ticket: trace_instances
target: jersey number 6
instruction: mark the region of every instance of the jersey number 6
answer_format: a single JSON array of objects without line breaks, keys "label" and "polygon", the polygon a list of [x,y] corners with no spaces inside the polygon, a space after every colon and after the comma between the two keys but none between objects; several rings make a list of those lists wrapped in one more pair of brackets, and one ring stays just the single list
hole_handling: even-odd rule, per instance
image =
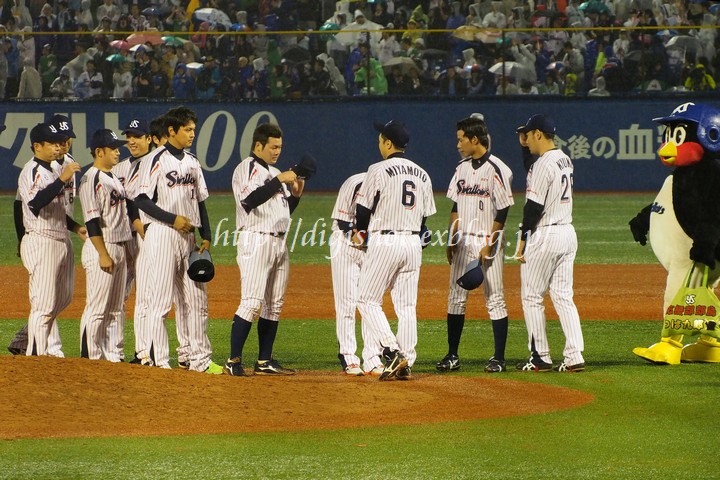
[{"label": "jersey number 6", "polygon": [[416,198],[415,192],[416,186],[414,182],[408,180],[403,182],[403,193],[401,201],[402,205],[408,208],[412,208],[415,206]]}]

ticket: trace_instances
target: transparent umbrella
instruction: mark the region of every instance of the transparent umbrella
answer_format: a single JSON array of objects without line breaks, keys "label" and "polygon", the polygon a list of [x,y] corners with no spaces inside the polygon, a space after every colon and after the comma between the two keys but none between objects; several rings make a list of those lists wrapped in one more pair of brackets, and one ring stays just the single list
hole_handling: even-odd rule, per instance
[{"label": "transparent umbrella", "polygon": [[233,23],[228,15],[224,12],[215,8],[199,8],[192,13],[193,17],[202,22],[206,21],[210,23],[219,23],[226,26],[226,27],[230,27]]}]

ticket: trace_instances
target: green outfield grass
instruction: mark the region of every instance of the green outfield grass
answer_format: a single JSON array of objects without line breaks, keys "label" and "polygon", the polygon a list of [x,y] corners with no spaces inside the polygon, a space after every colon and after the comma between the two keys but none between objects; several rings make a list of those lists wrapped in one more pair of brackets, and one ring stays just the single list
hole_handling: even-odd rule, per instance
[{"label": "green outfield grass", "polygon": [[[714,409],[720,394],[719,365],[652,366],[632,356],[632,347],[648,345],[659,338],[660,322],[585,320],[583,324],[588,370],[581,374],[506,372],[500,378],[550,384],[588,391],[597,400],[577,409],[532,416],[412,426],[284,433],[138,438],[0,441],[0,478],[34,479],[45,478],[122,479],[167,478],[210,479],[238,478],[399,479],[714,479],[720,423]],[[654,198],[652,194],[577,195],[574,215],[580,243],[578,263],[655,263],[652,251],[634,244],[626,222]],[[338,370],[334,324],[331,319],[289,320],[280,325],[275,354],[284,364],[302,370]],[[468,321],[463,336],[463,370],[451,375],[478,376],[491,351],[492,335],[489,321]],[[421,321],[419,327],[417,373],[434,373],[434,364],[446,351],[445,323],[441,321]],[[333,195],[311,195],[303,200],[294,217],[303,219],[301,235],[318,219],[325,218],[328,234]],[[511,319],[508,349],[509,364],[526,358],[526,334],[522,319]],[[209,332],[216,362],[228,357],[229,321],[211,319]],[[326,263],[327,246],[301,245],[299,239],[291,256],[293,264]],[[230,195],[212,195],[208,208],[214,226],[225,217],[234,225],[234,206]],[[0,198],[0,237],[5,245],[15,245],[10,196]],[[67,356],[77,356],[79,320],[65,319],[59,322]],[[430,228],[445,230],[450,203],[437,196],[439,214],[429,220]],[[0,320],[0,344],[2,348],[24,321],[20,319]],[[549,323],[551,346],[558,359],[564,341],[557,320]],[[219,244],[213,248],[216,263],[234,264],[234,248]],[[444,247],[434,246],[425,251],[424,262],[444,264]],[[0,253],[0,264],[18,265],[14,247]],[[523,197],[517,197],[508,225],[518,225]],[[132,323],[128,322],[126,332],[129,355],[132,344]],[[256,342],[248,342],[247,357],[256,355]],[[247,402],[282,402],[282,398],[251,399]],[[380,416],[383,402],[393,402],[392,396],[377,404]],[[447,397],[447,409],[456,408],[451,397]],[[352,399],[348,399],[348,415],[353,415]],[[228,411],[226,415],[241,416],[241,411]]]}]

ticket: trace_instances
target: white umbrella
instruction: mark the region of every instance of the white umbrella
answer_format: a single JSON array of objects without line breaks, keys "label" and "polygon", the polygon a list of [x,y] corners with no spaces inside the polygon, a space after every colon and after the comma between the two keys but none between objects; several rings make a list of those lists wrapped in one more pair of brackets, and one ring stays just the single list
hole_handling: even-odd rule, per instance
[{"label": "white umbrella", "polygon": [[683,49],[687,51],[696,51],[700,48],[701,44],[700,40],[695,37],[687,35],[678,35],[671,38],[666,44],[666,48],[672,48]]},{"label": "white umbrella", "polygon": [[233,23],[228,15],[224,12],[215,8],[201,8],[197,9],[193,12],[193,16],[197,19],[201,21],[206,21],[210,23],[219,23],[224,25],[229,28]]},{"label": "white umbrella", "polygon": [[411,70],[421,71],[415,61],[408,57],[394,57],[383,64],[384,73],[389,74],[394,66],[399,66],[403,75],[409,74]]},{"label": "white umbrella", "polygon": [[490,67],[488,70],[490,72],[497,75],[502,75],[509,76],[517,78],[528,78],[531,74],[530,70],[523,65],[517,62],[511,61],[507,61],[505,62],[499,62]]},{"label": "white umbrella", "polygon": [[195,62],[191,62],[186,65],[187,69],[192,70],[196,70],[201,68],[205,65],[203,63]]}]

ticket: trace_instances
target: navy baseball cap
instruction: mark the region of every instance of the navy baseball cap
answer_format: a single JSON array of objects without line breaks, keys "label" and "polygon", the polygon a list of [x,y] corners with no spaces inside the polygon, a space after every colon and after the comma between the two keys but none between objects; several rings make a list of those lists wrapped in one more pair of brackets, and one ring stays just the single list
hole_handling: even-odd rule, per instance
[{"label": "navy baseball cap", "polygon": [[90,148],[94,153],[94,149],[108,147],[114,149],[126,144],[128,141],[119,139],[113,131],[108,129],[99,129],[93,135],[90,144]]},{"label": "navy baseball cap", "polygon": [[482,283],[484,278],[481,262],[477,259],[470,262],[467,266],[466,271],[456,282],[462,289],[471,290],[478,288]]},{"label": "navy baseball cap", "polygon": [[129,134],[135,136],[145,136],[150,134],[149,122],[143,119],[132,119],[125,128],[122,132],[126,136]]},{"label": "navy baseball cap", "polygon": [[410,138],[410,134],[406,127],[402,122],[392,120],[386,123],[374,122],[374,128],[381,134],[390,141],[398,148],[405,148],[409,142]]},{"label": "navy baseball cap", "polygon": [[71,138],[76,138],[76,136],[73,129],[73,125],[69,117],[59,114],[57,114],[50,118],[49,123],[54,126],[62,133]]},{"label": "navy baseball cap", "polygon": [[208,282],[214,278],[215,270],[209,250],[204,250],[201,254],[196,250],[190,254],[189,261],[189,266],[187,272],[190,279],[196,282]]},{"label": "navy baseball cap", "polygon": [[45,142],[54,143],[59,143],[63,142],[67,139],[67,135],[61,134],[55,126],[49,123],[38,123],[30,132],[30,137],[31,143],[41,143]]},{"label": "navy baseball cap", "polygon": [[517,128],[516,133],[526,133],[534,130],[538,130],[547,134],[555,134],[556,130],[555,122],[549,116],[542,114],[535,114],[529,118],[526,124]]},{"label": "navy baseball cap", "polygon": [[316,173],[317,169],[316,162],[315,158],[311,155],[306,153],[302,157],[299,163],[291,167],[291,170],[295,172],[297,176],[305,179],[309,179]]}]

